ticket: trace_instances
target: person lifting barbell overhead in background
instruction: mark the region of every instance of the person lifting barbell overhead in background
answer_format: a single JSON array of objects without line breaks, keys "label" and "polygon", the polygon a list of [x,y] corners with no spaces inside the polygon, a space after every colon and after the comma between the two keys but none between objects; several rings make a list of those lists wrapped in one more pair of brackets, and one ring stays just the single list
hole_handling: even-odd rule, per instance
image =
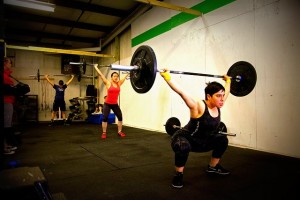
[{"label": "person lifting barbell overhead in background", "polygon": [[171,89],[181,96],[190,111],[190,119],[187,125],[181,129],[177,130],[172,137],[171,142],[171,146],[175,154],[175,174],[172,181],[172,186],[176,188],[183,188],[183,171],[189,155],[189,152],[207,152],[212,150],[212,154],[211,159],[206,170],[207,173],[223,175],[227,175],[231,173],[219,164],[222,156],[225,152],[228,146],[228,139],[226,135],[216,134],[220,122],[221,114],[220,109],[224,104],[230,92],[231,78],[227,75],[222,76],[225,81],[225,86],[217,82],[212,82],[208,83],[205,89],[205,100],[196,100],[194,99],[172,79],[168,69],[163,69],[160,73]]},{"label": "person lifting barbell overhead in background", "polygon": [[96,70],[104,84],[107,90],[107,95],[104,102],[103,109],[102,131],[101,139],[106,139],[107,135],[107,131],[108,117],[111,109],[117,117],[118,121],[117,128],[118,126],[118,136],[123,137],[127,136],[122,132],[122,128],[123,120],[122,112],[118,103],[118,99],[120,92],[120,88],[121,86],[129,75],[129,73],[128,73],[121,79],[119,79],[119,73],[115,72],[114,71],[111,75],[111,79],[110,81],[106,79],[106,78],[98,68],[97,65],[94,65],[95,70]]},{"label": "person lifting barbell overhead in background", "polygon": [[60,108],[62,118],[64,122],[64,125],[66,125],[66,116],[65,111],[66,111],[65,94],[65,90],[67,87],[72,81],[74,77],[74,75],[72,74],[70,79],[64,84],[63,80],[59,80],[59,84],[58,85],[51,82],[47,74],[46,73],[45,78],[51,85],[55,90],[56,91],[54,100],[53,104],[53,108],[51,116],[51,121],[49,125],[49,126],[53,126],[55,117],[58,113]]}]

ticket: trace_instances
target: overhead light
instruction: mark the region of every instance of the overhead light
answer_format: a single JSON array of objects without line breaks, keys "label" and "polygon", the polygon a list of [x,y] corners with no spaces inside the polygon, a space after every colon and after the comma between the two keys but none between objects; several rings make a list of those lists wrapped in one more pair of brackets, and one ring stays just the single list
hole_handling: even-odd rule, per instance
[{"label": "overhead light", "polygon": [[51,12],[54,12],[55,6],[55,5],[50,3],[34,0],[4,0],[4,4],[12,5],[17,6],[28,8],[39,10]]}]

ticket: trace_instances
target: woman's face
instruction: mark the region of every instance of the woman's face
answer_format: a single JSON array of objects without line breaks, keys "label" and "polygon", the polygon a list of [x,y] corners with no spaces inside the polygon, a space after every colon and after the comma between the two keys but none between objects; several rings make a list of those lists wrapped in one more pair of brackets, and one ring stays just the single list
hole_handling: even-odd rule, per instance
[{"label": "woman's face", "polygon": [[5,59],[4,62],[4,69],[10,69],[12,66],[12,61],[9,59]]},{"label": "woman's face", "polygon": [[208,95],[208,99],[211,103],[212,104],[217,107],[220,108],[224,105],[224,101],[225,91],[223,90],[221,90],[217,92],[212,95],[213,96]]},{"label": "woman's face", "polygon": [[114,73],[112,77],[112,79],[115,83],[116,82],[119,80],[119,75],[116,73]]}]

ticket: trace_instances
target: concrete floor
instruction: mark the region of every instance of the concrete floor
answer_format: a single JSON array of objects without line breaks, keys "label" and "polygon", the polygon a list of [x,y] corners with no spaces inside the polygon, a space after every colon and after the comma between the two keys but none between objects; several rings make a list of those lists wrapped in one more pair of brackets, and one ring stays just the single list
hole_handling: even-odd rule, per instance
[{"label": "concrete floor", "polygon": [[[263,152],[229,146],[222,160],[222,165],[233,173],[229,176],[223,177],[206,175],[205,171],[210,157],[210,153],[191,153],[184,174],[184,187],[180,189],[172,188],[171,183],[174,172],[174,156],[170,146],[170,136],[163,133],[139,129],[125,126],[123,130],[128,135],[124,138],[118,137],[116,133],[117,129],[116,124],[109,124],[108,133],[108,139],[100,140],[101,126],[97,124],[75,123],[68,126],[57,125],[49,128],[46,123],[32,124],[22,127],[22,142],[16,154],[4,156],[3,168],[0,178],[7,175],[7,170],[14,170],[20,167],[39,167],[47,181],[50,194],[57,199],[80,200],[114,199],[135,200],[157,199],[162,200],[188,199],[227,200],[288,199],[298,196],[300,173],[300,159]],[[2,200],[7,199],[32,199],[25,195],[21,197],[17,195],[19,188],[0,190]],[[9,165],[13,162],[17,165],[14,169]]]}]

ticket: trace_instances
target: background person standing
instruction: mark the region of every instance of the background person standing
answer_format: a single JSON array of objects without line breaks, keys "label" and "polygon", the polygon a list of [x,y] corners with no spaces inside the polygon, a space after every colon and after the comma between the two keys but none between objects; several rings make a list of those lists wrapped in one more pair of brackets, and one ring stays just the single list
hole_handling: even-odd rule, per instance
[{"label": "background person standing", "polygon": [[53,104],[53,109],[51,119],[51,123],[48,125],[51,126],[53,125],[55,116],[58,114],[60,108],[61,113],[61,117],[62,117],[64,121],[64,125],[66,125],[66,115],[65,113],[66,109],[66,105],[64,97],[65,95],[65,90],[67,87],[72,81],[74,77],[73,73],[71,76],[71,77],[65,85],[63,81],[64,80],[59,80],[59,84],[57,85],[50,81],[49,76],[50,75],[45,75],[46,80],[50,83],[55,90],[56,91],[55,96],[55,98]]}]

